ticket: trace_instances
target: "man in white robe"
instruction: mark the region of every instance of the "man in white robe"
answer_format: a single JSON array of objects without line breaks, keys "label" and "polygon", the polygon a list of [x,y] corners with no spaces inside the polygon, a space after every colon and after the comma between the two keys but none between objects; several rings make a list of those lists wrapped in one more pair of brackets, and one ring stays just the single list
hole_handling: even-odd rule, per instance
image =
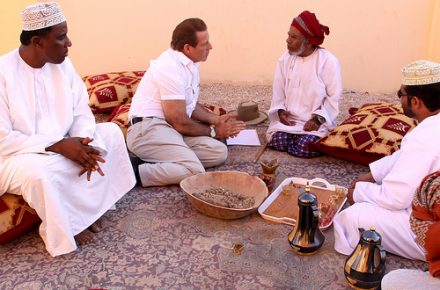
[{"label": "man in white robe", "polygon": [[88,105],[88,95],[84,84],[67,57],[68,49],[71,45],[64,16],[57,3],[41,3],[27,7],[22,13],[23,29],[20,39],[22,46],[0,58],[0,194],[7,192],[23,196],[27,203],[34,209],[42,220],[39,232],[50,255],[55,256],[69,253],[77,248],[76,238],[79,243],[86,243],[94,239],[93,234],[87,229],[92,225],[126,193],[134,186],[135,180],[122,133],[116,125],[108,123],[96,125],[94,118]]},{"label": "man in white robe", "polygon": [[320,155],[320,153],[311,148],[311,144],[327,134],[336,126],[336,118],[339,112],[339,100],[342,93],[342,86],[339,63],[336,57],[325,49],[320,47],[324,40],[324,34],[329,34],[329,28],[320,24],[315,15],[305,10],[299,16],[294,18],[288,33],[287,44],[288,51],[282,55],[277,64],[273,84],[273,96],[269,113],[270,124],[267,133],[270,147],[280,151],[286,151],[294,156],[308,158]]},{"label": "man in white robe", "polygon": [[400,149],[393,154],[370,164],[370,172],[355,179],[349,189],[348,200],[353,205],[338,214],[334,220],[335,250],[348,256],[355,248],[359,240],[359,233],[358,228],[368,229],[373,226],[382,237],[382,244],[387,251],[410,259],[425,260],[425,255],[422,247],[417,244],[415,236],[410,227],[411,203],[417,188],[425,176],[440,169],[440,64],[427,61],[417,61],[403,68],[403,76],[402,85],[398,93],[404,112],[408,116],[415,118],[420,123],[415,128],[404,136]]}]

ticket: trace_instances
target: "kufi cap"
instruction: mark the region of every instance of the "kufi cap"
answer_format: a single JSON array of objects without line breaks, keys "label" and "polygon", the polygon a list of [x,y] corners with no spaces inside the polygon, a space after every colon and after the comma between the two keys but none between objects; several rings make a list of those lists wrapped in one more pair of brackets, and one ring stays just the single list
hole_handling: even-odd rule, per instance
[{"label": "kufi cap", "polygon": [[440,64],[433,62],[425,60],[419,60],[409,64],[402,69],[403,78],[402,79],[402,85],[425,85],[432,84],[440,82]]},{"label": "kufi cap", "polygon": [[54,2],[43,2],[26,7],[21,13],[22,19],[22,29],[25,31],[32,31],[56,25],[65,21],[65,17],[60,8],[59,4]]},{"label": "kufi cap", "polygon": [[312,44],[318,46],[322,44],[326,35],[330,34],[329,27],[320,24],[315,14],[310,12],[306,10],[296,17],[292,21],[291,25],[297,28],[308,40]]}]

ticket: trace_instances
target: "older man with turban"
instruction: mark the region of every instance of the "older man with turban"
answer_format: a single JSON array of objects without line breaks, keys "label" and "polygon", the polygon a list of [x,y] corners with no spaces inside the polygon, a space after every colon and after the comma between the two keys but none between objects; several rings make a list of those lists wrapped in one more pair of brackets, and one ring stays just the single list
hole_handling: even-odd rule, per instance
[{"label": "older man with turban", "polygon": [[320,24],[314,13],[304,11],[292,21],[286,42],[288,50],[282,55],[277,64],[273,84],[273,95],[269,114],[270,124],[266,135],[269,142],[269,146],[280,151],[285,151],[297,157],[310,158],[321,154],[313,149],[311,145],[320,138],[326,136],[330,130],[336,126],[336,118],[339,112],[339,100],[342,93],[342,86],[339,62],[335,56],[320,46],[330,32],[328,27]]},{"label": "older man with turban", "polygon": [[67,57],[68,49],[72,44],[67,35],[67,24],[58,4],[45,2],[26,7],[22,12],[23,30],[20,36],[21,46],[0,58],[0,194],[7,192],[22,196],[31,207],[35,209],[42,221],[39,231],[49,253],[53,256],[65,254],[75,250],[78,244],[88,243],[96,239],[89,228],[95,231],[100,229],[95,222],[127,192],[133,187],[136,181],[130,162],[122,133],[116,125],[108,123],[96,125],[94,118],[88,105],[88,95],[84,84]]},{"label": "older man with turban", "polygon": [[[412,210],[415,217],[427,218],[419,202],[413,210],[411,204],[417,188],[425,176],[440,169],[440,64],[429,61],[421,60],[405,66],[402,71],[403,75],[402,84],[397,94],[400,100],[405,114],[417,120],[419,124],[403,138],[400,149],[394,153],[370,164],[370,172],[357,178],[352,184],[348,194],[348,199],[353,205],[337,214],[334,220],[335,248],[338,252],[346,255],[350,254],[358,243],[359,237],[358,228],[369,228],[373,225],[381,235],[383,247],[389,252],[411,259],[424,260],[428,258],[425,254],[423,247],[417,243],[416,234],[411,230],[410,217]],[[438,248],[435,257],[438,259]],[[439,240],[435,238],[434,243]]]}]

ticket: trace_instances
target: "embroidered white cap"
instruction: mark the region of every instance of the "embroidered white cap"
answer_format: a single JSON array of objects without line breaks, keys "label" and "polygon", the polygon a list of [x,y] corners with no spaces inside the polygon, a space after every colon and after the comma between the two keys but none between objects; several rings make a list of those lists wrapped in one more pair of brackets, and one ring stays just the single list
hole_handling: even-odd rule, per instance
[{"label": "embroidered white cap", "polygon": [[431,61],[423,60],[419,60],[409,64],[402,69],[403,78],[402,79],[402,85],[424,85],[436,83],[440,82],[440,64]]},{"label": "embroidered white cap", "polygon": [[22,29],[25,31],[32,31],[44,28],[53,26],[66,21],[65,17],[60,8],[59,4],[55,2],[44,2],[28,6],[21,12],[22,20]]}]

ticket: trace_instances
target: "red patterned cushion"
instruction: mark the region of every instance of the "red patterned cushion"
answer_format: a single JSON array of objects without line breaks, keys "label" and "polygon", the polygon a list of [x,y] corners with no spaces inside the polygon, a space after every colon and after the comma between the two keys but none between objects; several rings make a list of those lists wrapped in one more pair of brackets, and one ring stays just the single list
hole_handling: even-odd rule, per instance
[{"label": "red patterned cushion", "polygon": [[107,121],[116,123],[121,129],[124,135],[124,137],[126,136],[126,132],[129,125],[128,115],[131,103],[129,103],[120,106],[114,110],[114,111],[109,117]]},{"label": "red patterned cushion", "polygon": [[327,136],[320,139],[314,146],[319,150],[330,155],[343,159],[364,164],[368,164],[387,155],[389,155],[400,148],[400,144],[403,137],[407,132],[416,126],[416,121],[404,115],[400,104],[395,104],[383,103],[381,104],[367,104],[356,110],[350,110],[351,116],[332,131]]},{"label": "red patterned cushion", "polygon": [[111,114],[115,108],[125,103],[130,102],[145,71],[130,71],[128,72],[119,72],[97,75],[92,75],[84,77],[83,80],[85,82],[89,96],[89,106],[94,114]]},{"label": "red patterned cushion", "polygon": [[5,244],[35,228],[39,225],[41,221],[34,209],[33,209],[23,200],[22,196],[5,193],[0,198],[0,245]]}]

